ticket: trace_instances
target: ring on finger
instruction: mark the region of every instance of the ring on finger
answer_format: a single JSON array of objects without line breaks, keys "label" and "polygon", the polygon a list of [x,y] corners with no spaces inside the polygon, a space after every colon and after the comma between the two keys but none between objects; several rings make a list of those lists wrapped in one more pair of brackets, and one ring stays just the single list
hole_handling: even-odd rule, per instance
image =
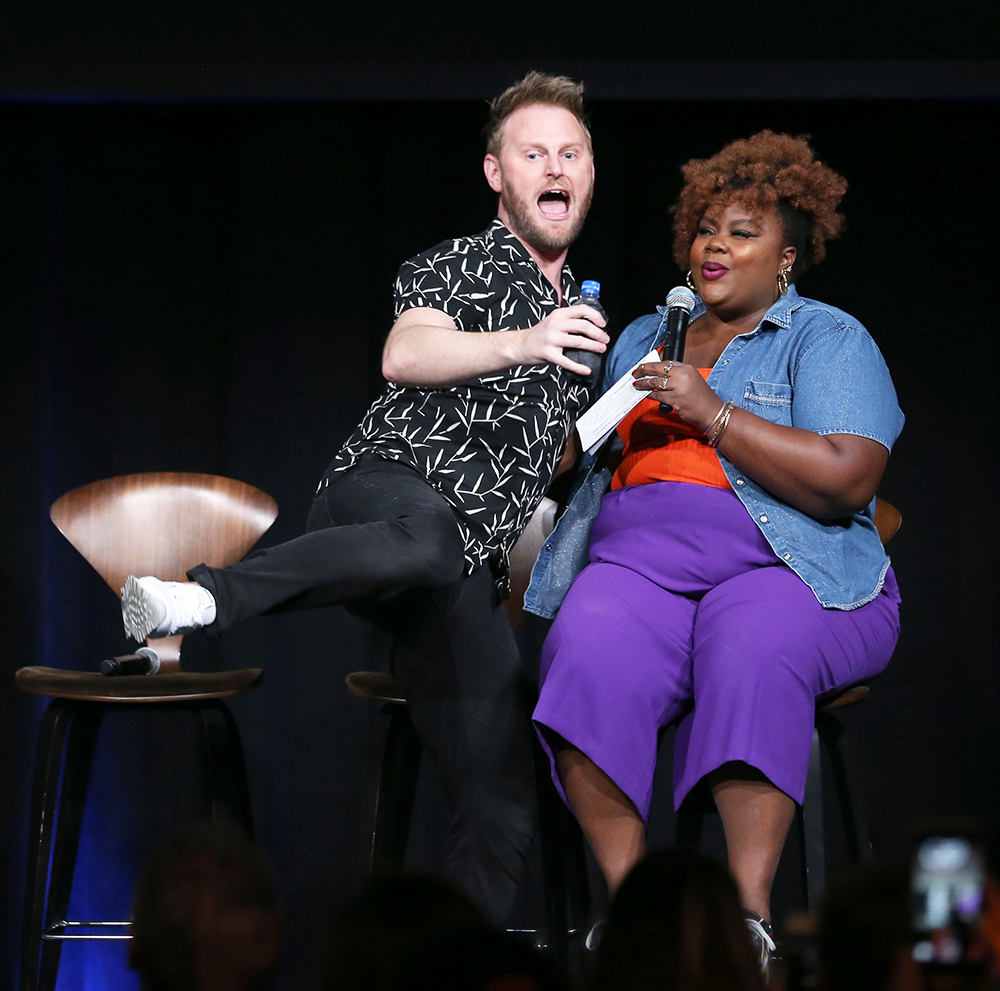
[{"label": "ring on finger", "polygon": [[664,375],[666,375],[671,371],[674,366],[673,360],[668,360],[668,361],[664,369]]},{"label": "ring on finger", "polygon": [[666,389],[668,384],[668,376],[664,375],[661,379],[660,391]]}]

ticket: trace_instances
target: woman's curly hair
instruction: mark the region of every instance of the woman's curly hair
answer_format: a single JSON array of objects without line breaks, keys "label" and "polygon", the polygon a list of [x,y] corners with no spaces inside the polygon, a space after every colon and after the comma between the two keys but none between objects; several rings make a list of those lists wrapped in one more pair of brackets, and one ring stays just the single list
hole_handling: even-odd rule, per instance
[{"label": "woman's curly hair", "polygon": [[825,257],[827,241],[841,234],[844,221],[837,208],[848,187],[844,178],[817,160],[807,138],[764,130],[747,139],[733,141],[712,157],[704,160],[693,159],[681,168],[686,181],[677,203],[673,208],[675,236],[674,256],[682,270],[689,267],[689,251],[702,218],[711,203],[737,201],[754,211],[777,207],[783,220],[787,243],[796,247],[797,255],[792,272],[793,278]]}]

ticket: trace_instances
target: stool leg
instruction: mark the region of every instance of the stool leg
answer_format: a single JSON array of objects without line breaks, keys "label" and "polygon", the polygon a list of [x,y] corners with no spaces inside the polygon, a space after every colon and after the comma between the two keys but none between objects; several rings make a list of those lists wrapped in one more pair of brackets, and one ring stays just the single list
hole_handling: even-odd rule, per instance
[{"label": "stool leg", "polygon": [[865,807],[856,786],[852,786],[847,770],[849,751],[848,740],[842,724],[837,718],[827,713],[819,713],[817,719],[817,730],[829,757],[834,787],[850,860],[853,865],[870,862],[873,857]]},{"label": "stool leg", "polygon": [[561,800],[551,782],[549,760],[536,740],[534,749],[539,821],[539,839],[542,864],[547,938],[553,960],[562,973],[568,973],[571,930],[571,906],[575,905],[580,913],[578,925],[585,926],[590,921],[591,901],[583,834],[575,818]]},{"label": "stool leg", "polygon": [[48,707],[42,719],[37,742],[31,803],[25,888],[20,975],[19,983],[20,991],[37,991],[42,929],[45,923],[45,910],[53,830],[58,794],[58,784],[65,748],[66,734],[73,717],[72,709],[60,700],[54,700]]},{"label": "stool leg", "polygon": [[811,746],[804,801],[797,813],[801,852],[803,897],[807,910],[817,910],[825,885],[825,850],[823,808],[823,793],[820,732],[814,729]]},{"label": "stool leg", "polygon": [[676,846],[681,850],[692,853],[698,853],[700,850],[704,816],[699,812],[688,812],[682,811],[677,813]]},{"label": "stool leg", "polygon": [[208,816],[214,821],[225,819],[241,823],[251,838],[255,835],[243,751],[238,727],[228,707],[221,701],[216,699],[195,704],[191,709],[197,726],[205,784],[204,795]]},{"label": "stool leg", "polygon": [[404,863],[422,750],[422,745],[406,706],[398,703],[386,703],[376,716],[375,735],[370,776],[370,797],[372,830],[369,852],[370,869],[373,873],[393,867],[400,867]]},{"label": "stool leg", "polygon": [[[67,700],[59,700],[58,704],[69,712],[71,720],[68,726],[58,808],[51,844],[51,864],[44,921],[44,929],[66,921],[84,816],[93,755],[99,730],[106,708],[98,703],[77,703]],[[41,940],[38,991],[51,991],[56,985],[62,946],[61,940]]]}]

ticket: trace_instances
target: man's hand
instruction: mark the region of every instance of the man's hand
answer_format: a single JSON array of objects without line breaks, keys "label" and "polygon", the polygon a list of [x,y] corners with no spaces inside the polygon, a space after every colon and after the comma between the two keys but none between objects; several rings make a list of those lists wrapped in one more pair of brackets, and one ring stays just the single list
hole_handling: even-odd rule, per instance
[{"label": "man's hand", "polygon": [[603,330],[604,318],[592,307],[578,304],[554,311],[536,325],[527,329],[480,333],[460,332],[452,319],[442,311],[431,308],[411,308],[402,314],[391,329],[383,351],[382,372],[387,381],[428,388],[447,387],[521,365],[555,364],[582,375],[589,375],[589,368],[565,358],[562,348],[579,348],[603,354],[610,339]]},{"label": "man's hand", "polygon": [[515,352],[516,358],[513,365],[531,365],[552,363],[581,375],[590,375],[590,368],[564,357],[564,349],[574,348],[601,353],[606,351],[610,338],[603,330],[606,321],[597,310],[583,303],[555,310],[532,328],[512,333],[519,335],[519,345]]}]

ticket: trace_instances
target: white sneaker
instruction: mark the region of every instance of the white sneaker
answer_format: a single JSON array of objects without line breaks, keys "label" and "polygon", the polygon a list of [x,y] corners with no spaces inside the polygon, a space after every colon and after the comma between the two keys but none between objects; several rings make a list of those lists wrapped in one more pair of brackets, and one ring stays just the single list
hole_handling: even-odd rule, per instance
[{"label": "white sneaker", "polygon": [[126,634],[136,641],[192,632],[212,623],[216,617],[216,601],[209,591],[197,583],[165,582],[151,576],[138,578],[130,575],[121,591],[122,616]]},{"label": "white sneaker", "polygon": [[754,912],[746,910],[744,914],[745,922],[749,931],[761,973],[766,983],[768,979],[771,960],[776,956],[777,949],[773,931],[770,925]]}]

